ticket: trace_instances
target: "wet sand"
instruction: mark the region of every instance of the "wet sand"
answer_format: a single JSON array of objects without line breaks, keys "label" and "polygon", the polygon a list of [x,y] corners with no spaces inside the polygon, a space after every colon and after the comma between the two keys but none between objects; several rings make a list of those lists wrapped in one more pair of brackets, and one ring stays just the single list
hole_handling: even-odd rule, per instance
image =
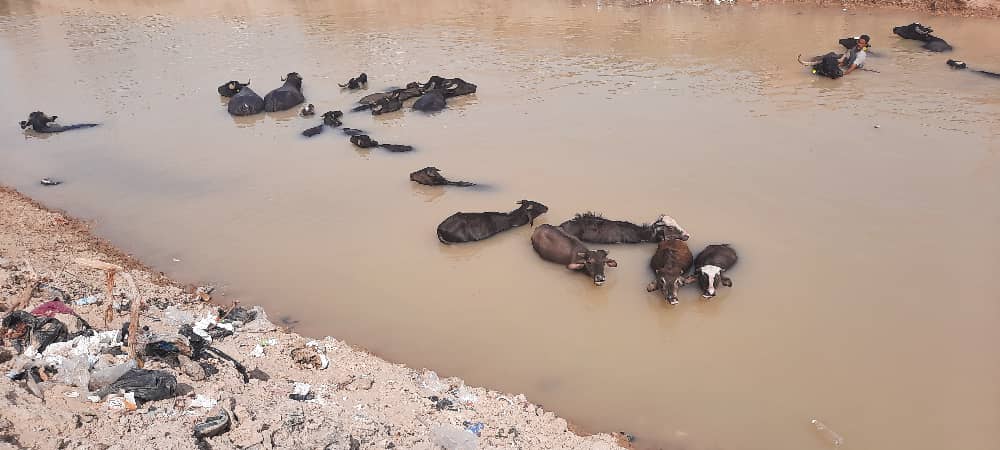
[{"label": "wet sand", "polygon": [[[656,5],[634,9],[593,2],[481,3],[434,1],[417,7],[384,2],[169,4],[101,1],[88,11],[69,5],[7,2],[0,37],[1,85],[14,87],[0,109],[12,124],[0,131],[0,180],[45,203],[95,221],[98,233],[180,282],[214,281],[231,297],[262,305],[307,335],[334,335],[397,361],[507,391],[524,392],[590,430],[634,432],[649,447],[823,449],[807,421],[818,416],[860,448],[987,448],[998,439],[1000,362],[989,345],[1000,337],[1000,313],[987,281],[997,268],[999,102],[995,81],[946,68],[947,57],[1000,72],[1000,31],[993,20],[924,16],[919,13],[783,7]],[[524,198],[544,202],[551,210],[536,223],[557,223],[587,209],[642,223],[668,212],[690,231],[695,252],[708,243],[731,242],[742,254],[730,288],[710,303],[688,289],[675,308],[644,292],[652,246],[609,246],[619,264],[601,289],[532,253],[527,226],[474,245],[444,246],[434,236],[435,225],[455,211],[510,210]],[[455,100],[441,113],[346,114],[344,125],[369,130],[380,141],[415,145],[417,151],[403,155],[357,150],[334,132],[306,140],[297,133],[319,122],[284,113],[233,121],[214,89],[226,80],[250,78],[261,95],[292,69],[304,74],[306,98],[320,110],[345,109],[362,94],[439,74],[478,83],[477,95]],[[812,76],[793,58],[836,49],[836,38],[871,33],[875,52],[866,71],[833,81]],[[12,127],[25,113],[39,108],[69,121],[101,121],[98,129],[40,139]],[[930,24],[957,49],[951,55],[931,54],[890,34],[890,28],[916,20]],[[406,175],[429,164],[489,188],[466,190],[416,187]],[[365,93],[344,93],[335,85],[365,70],[373,82]],[[42,176],[62,177],[67,183],[48,190],[35,185]]]}]

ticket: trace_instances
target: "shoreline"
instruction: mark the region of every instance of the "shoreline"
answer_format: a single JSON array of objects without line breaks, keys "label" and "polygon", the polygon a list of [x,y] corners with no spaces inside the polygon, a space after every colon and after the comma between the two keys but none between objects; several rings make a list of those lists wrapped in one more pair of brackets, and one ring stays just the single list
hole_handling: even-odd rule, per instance
[{"label": "shoreline", "polygon": [[[458,378],[439,378],[432,372],[392,363],[366,350],[331,337],[315,340],[271,324],[262,308],[258,320],[236,325],[235,332],[210,344],[243,364],[251,377],[245,384],[234,366],[224,360],[203,358],[197,361],[205,371],[174,365],[147,356],[144,368],[175,375],[178,388],[175,396],[138,405],[136,410],[119,409],[114,393],[96,403],[86,400],[91,390],[63,379],[72,355],[52,356],[57,344],[41,353],[34,361],[58,362],[56,369],[64,373],[41,383],[43,399],[33,394],[26,382],[2,378],[0,390],[8,405],[0,413],[0,449],[7,444],[31,448],[116,449],[145,447],[195,449],[204,445],[192,436],[193,427],[226,410],[231,416],[229,431],[202,440],[212,448],[417,448],[581,448],[612,449],[630,445],[623,434],[590,434],[521,396],[466,385]],[[26,292],[34,276],[44,280],[23,310],[31,311],[60,292],[73,312],[100,332],[118,330],[129,318],[129,310],[119,311],[106,327],[104,321],[105,304],[77,305],[74,301],[89,296],[102,297],[106,280],[103,272],[73,263],[79,257],[117,264],[134,278],[144,306],[138,323],[156,334],[176,333],[179,324],[222,315],[216,312],[231,305],[214,304],[193,294],[193,287],[186,288],[90,232],[90,224],[44,205],[11,188],[0,185],[0,294],[3,316],[15,298]],[[6,374],[16,372],[32,359],[16,352],[8,338],[1,348],[0,366]],[[129,296],[128,285],[117,275],[113,292],[116,299]],[[301,401],[288,397],[299,384],[309,384],[308,399]],[[54,316],[73,329],[68,313]],[[111,355],[100,353],[90,358],[115,361]]]}]

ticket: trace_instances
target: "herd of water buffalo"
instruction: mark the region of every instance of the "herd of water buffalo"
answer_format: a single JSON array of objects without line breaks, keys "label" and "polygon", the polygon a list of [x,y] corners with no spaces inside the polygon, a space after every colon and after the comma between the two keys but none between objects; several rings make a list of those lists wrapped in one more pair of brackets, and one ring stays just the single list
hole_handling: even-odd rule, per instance
[{"label": "herd of water buffalo", "polygon": [[[953,47],[943,39],[933,35],[934,30],[930,27],[915,22],[908,25],[893,27],[893,33],[905,39],[917,40],[923,42],[922,47],[933,52],[941,52],[952,51]],[[799,63],[812,68],[813,73],[833,79],[839,78],[845,74],[838,64],[843,54],[832,52],[823,55],[817,56],[808,60],[802,60],[800,54]],[[838,43],[847,49],[857,46],[858,37],[840,39]],[[949,59],[945,63],[953,69],[968,69],[966,62]],[[1000,78],[1000,74],[983,70],[969,69],[973,72],[994,78]]]}]

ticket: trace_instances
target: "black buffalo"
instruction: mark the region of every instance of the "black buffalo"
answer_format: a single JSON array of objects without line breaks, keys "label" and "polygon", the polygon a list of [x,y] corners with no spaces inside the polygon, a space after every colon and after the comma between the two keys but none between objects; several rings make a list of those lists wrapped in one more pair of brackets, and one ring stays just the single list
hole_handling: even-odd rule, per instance
[{"label": "black buffalo", "polygon": [[75,129],[95,127],[99,124],[93,123],[85,123],[69,125],[61,125],[53,124],[59,116],[47,116],[44,112],[38,111],[30,113],[27,121],[20,121],[20,126],[22,130],[31,127],[35,132],[42,133],[57,133]]},{"label": "black buffalo", "polygon": [[284,111],[292,108],[304,102],[305,98],[302,92],[302,78],[297,72],[291,72],[281,79],[284,84],[268,93],[264,98],[265,111],[270,112]]},{"label": "black buffalo", "polygon": [[654,280],[646,287],[649,292],[660,290],[668,302],[673,305],[678,304],[677,295],[678,291],[685,281],[683,276],[691,267],[693,260],[693,256],[686,242],[678,239],[667,239],[660,242],[656,251],[650,261],[650,266],[654,273]]},{"label": "black buffalo", "polygon": [[469,83],[459,78],[445,78],[438,76],[431,76],[428,82],[420,86],[424,92],[440,89],[444,90],[444,96],[449,98],[452,97],[465,95],[474,93],[478,90],[475,84]]},{"label": "black buffalo", "polygon": [[360,148],[373,148],[378,147],[383,148],[392,152],[408,152],[413,150],[413,147],[408,145],[388,144],[382,144],[370,138],[370,136],[364,134],[352,135],[349,142]]},{"label": "black buffalo", "polygon": [[387,102],[388,98],[398,99],[401,108],[401,102],[408,100],[408,99],[421,96],[424,92],[420,83],[413,82],[408,84],[406,88],[392,89],[385,92],[380,92],[367,95],[357,101],[358,105],[351,110],[355,112],[374,108],[377,104]]},{"label": "black buffalo", "polygon": [[308,104],[307,106],[303,107],[300,111],[300,115],[304,117],[307,117],[315,115],[315,108],[313,104]]},{"label": "black buffalo", "polygon": [[564,230],[569,234],[589,243],[614,244],[627,243],[658,242],[667,238],[687,240],[689,235],[674,219],[666,215],[661,215],[651,224],[637,225],[629,222],[610,220],[592,212],[577,214],[574,218],[559,225]]},{"label": "black buffalo", "polygon": [[422,169],[411,173],[410,176],[410,180],[424,185],[435,186],[440,186],[445,185],[465,187],[471,186],[475,186],[475,183],[463,181],[452,181],[441,175],[439,170],[435,167],[426,167]]},{"label": "black buffalo", "polygon": [[349,79],[348,83],[342,84],[338,84],[341,88],[345,88],[355,90],[365,86],[367,86],[368,80],[366,73],[361,73],[358,77]]},{"label": "black buffalo", "polygon": [[427,112],[440,111],[446,107],[445,93],[444,89],[435,89],[429,91],[422,96],[413,104],[412,109]]},{"label": "black buffalo", "polygon": [[[960,70],[964,70],[968,68],[966,62],[949,59],[947,62],[948,65],[954,69]],[[1000,78],[1000,73],[996,73],[987,71],[979,70],[970,70],[973,72],[977,73],[993,78]]]},{"label": "black buffalo", "polygon": [[217,90],[220,96],[229,98],[237,94],[242,89],[250,84],[250,80],[246,83],[241,83],[238,81],[233,80],[219,86]]},{"label": "black buffalo", "polygon": [[704,298],[711,298],[715,296],[720,283],[725,286],[732,287],[732,280],[722,273],[733,267],[738,259],[736,252],[727,244],[714,244],[708,246],[698,254],[693,263],[694,270],[692,275],[685,279],[685,284],[691,283],[697,280],[701,289]]},{"label": "black buffalo", "polygon": [[589,250],[578,238],[567,233],[561,228],[544,224],[536,228],[531,237],[532,247],[540,256],[547,261],[565,265],[569,270],[581,271],[591,277],[597,286],[601,286],[605,281],[605,266],[612,267],[617,267],[617,261],[607,258],[608,252],[604,250]]},{"label": "black buffalo", "polygon": [[839,78],[843,76],[843,72],[839,65],[839,60],[843,55],[831,52],[824,55],[815,57],[809,60],[803,61],[800,54],[797,60],[802,64],[812,68],[812,73],[833,79]]},{"label": "black buffalo", "polygon": [[304,130],[301,134],[307,137],[311,137],[321,133],[324,129],[324,126],[330,126],[332,129],[342,125],[342,122],[338,119],[344,115],[341,111],[327,111],[321,116],[323,119],[323,124]]},{"label": "black buffalo", "polygon": [[402,102],[399,93],[394,93],[380,99],[371,106],[371,115],[379,115],[400,110],[402,107]]},{"label": "black buffalo", "polygon": [[262,113],[265,109],[265,101],[248,86],[244,86],[234,95],[230,99],[228,103],[227,109],[230,114],[236,116],[247,116]]},{"label": "black buffalo", "polygon": [[548,211],[546,206],[537,202],[526,200],[521,200],[517,209],[507,213],[498,212],[456,213],[444,220],[437,228],[437,236],[440,241],[447,244],[468,242],[482,240],[509,229],[527,224],[533,224],[533,219]]},{"label": "black buffalo", "polygon": [[933,29],[915,22],[905,26],[898,26],[893,28],[893,33],[905,39],[916,40],[924,42],[923,48],[935,52],[951,51],[954,48],[944,40],[933,35]]}]

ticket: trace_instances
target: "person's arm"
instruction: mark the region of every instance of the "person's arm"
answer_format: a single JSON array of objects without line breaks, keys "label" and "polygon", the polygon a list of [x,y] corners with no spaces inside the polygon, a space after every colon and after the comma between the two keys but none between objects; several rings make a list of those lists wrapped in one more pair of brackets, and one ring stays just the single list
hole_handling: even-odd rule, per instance
[{"label": "person's arm", "polygon": [[857,64],[852,64],[848,69],[844,71],[844,75],[847,75],[854,71],[854,70],[858,68]]}]

